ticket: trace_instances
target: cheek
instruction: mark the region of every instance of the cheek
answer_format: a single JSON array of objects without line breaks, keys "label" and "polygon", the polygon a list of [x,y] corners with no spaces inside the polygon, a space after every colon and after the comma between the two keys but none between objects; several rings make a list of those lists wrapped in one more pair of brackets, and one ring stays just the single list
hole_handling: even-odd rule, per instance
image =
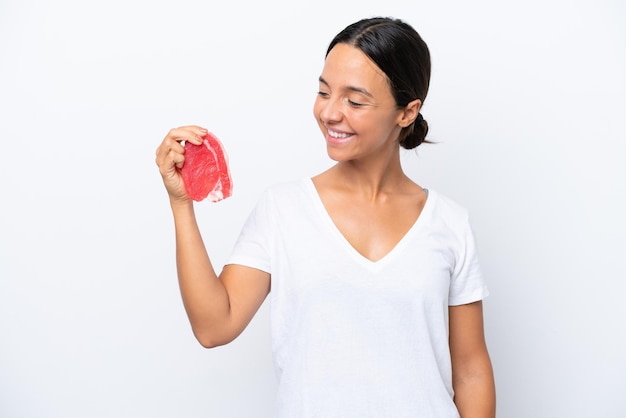
[{"label": "cheek", "polygon": [[313,114],[314,118],[318,125],[321,130],[323,131],[323,123],[321,119],[320,114],[322,110],[322,106],[320,103],[319,99],[316,99],[313,106]]},{"label": "cheek", "polygon": [[321,100],[317,97],[314,102],[313,107],[313,111],[314,117],[318,120],[319,120],[319,116],[322,109],[322,107]]},{"label": "cheek", "polygon": [[324,125],[322,120],[321,113],[322,113],[324,109],[324,105],[322,101],[318,99],[316,99],[313,106],[313,115],[317,123],[320,127],[321,129],[323,125]]}]

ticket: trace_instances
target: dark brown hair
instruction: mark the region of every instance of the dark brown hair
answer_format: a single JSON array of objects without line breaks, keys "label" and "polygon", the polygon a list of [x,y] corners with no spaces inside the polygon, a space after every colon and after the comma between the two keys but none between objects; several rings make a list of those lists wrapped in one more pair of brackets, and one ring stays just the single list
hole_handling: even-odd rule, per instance
[{"label": "dark brown hair", "polygon": [[[361,20],[348,26],[337,35],[331,42],[327,50],[326,56],[336,44],[341,43],[349,44],[359,49],[373,61],[386,75],[398,108],[403,108],[413,100],[418,99],[423,103],[426,97],[429,87],[431,67],[430,55],[427,45],[413,27],[399,19],[376,17]],[[428,125],[420,113],[412,124],[402,130],[399,137],[401,147],[408,149],[413,149],[423,143],[428,132]]]}]

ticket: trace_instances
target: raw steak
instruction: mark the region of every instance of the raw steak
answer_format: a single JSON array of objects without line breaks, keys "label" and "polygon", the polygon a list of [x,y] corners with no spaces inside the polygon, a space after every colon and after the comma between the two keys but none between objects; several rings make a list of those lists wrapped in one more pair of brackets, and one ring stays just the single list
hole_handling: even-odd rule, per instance
[{"label": "raw steak", "polygon": [[216,202],[231,196],[232,192],[232,183],[228,165],[228,159],[221,143],[213,134],[210,133],[203,137],[203,141],[201,145],[196,145],[187,141],[184,146],[185,148],[185,160],[181,172],[185,187],[190,198],[196,201],[201,201],[208,197],[211,202]]}]

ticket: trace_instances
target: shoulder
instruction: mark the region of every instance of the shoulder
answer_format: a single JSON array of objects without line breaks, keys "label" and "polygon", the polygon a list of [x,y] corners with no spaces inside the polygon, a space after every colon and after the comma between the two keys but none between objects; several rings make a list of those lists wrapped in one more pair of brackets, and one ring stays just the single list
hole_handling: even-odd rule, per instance
[{"label": "shoulder", "polygon": [[432,199],[433,211],[444,220],[451,222],[466,222],[469,216],[467,209],[456,201],[434,190],[429,190],[429,199]]},{"label": "shoulder", "polygon": [[428,203],[431,205],[430,214],[432,218],[432,224],[438,226],[453,236],[457,237],[457,239],[461,239],[471,232],[470,218],[468,210],[463,206],[453,199],[436,191],[429,190],[429,199],[433,199]]},{"label": "shoulder", "polygon": [[282,208],[283,209],[288,208],[302,204],[302,202],[307,201],[310,197],[312,184],[309,178],[302,178],[301,179],[286,181],[273,184],[265,188],[260,197],[259,204],[272,206],[276,209]]},{"label": "shoulder", "polygon": [[302,178],[300,179],[285,181],[273,184],[266,188],[263,194],[265,196],[269,196],[273,199],[288,199],[300,195],[306,195],[309,191],[309,187],[312,185],[310,179],[306,178]]}]

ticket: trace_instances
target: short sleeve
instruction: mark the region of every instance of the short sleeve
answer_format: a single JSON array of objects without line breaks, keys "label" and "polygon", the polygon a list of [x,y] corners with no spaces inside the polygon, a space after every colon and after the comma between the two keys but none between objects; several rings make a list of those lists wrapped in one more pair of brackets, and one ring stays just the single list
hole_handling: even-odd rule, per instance
[{"label": "short sleeve", "polygon": [[270,194],[267,190],[261,197],[247,219],[243,227],[227,262],[227,264],[237,264],[258,269],[267,272],[271,274],[271,248],[273,225]]},{"label": "short sleeve", "polygon": [[469,220],[466,217],[460,231],[459,238],[459,247],[456,261],[450,285],[448,304],[451,306],[466,304],[481,300],[488,296],[489,292],[484,279],[479,261],[478,252],[475,241],[474,236]]}]

